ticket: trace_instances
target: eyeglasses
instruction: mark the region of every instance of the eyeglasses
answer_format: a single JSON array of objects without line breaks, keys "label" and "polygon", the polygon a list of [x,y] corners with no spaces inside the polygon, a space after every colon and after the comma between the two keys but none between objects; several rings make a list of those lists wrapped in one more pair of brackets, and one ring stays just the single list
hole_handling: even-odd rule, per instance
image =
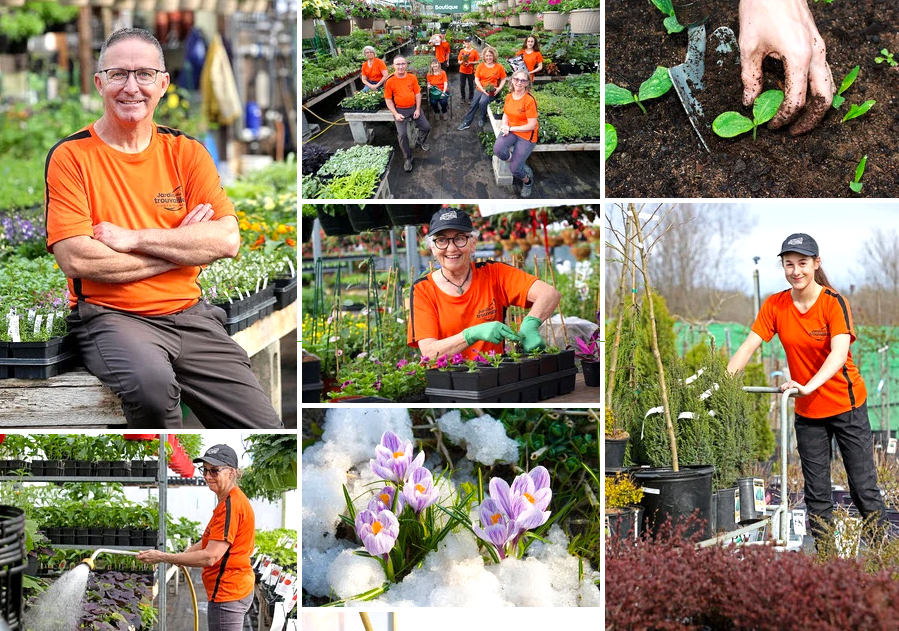
[{"label": "eyeglasses", "polygon": [[198,467],[198,471],[199,469],[204,477],[208,475],[209,476],[215,478],[220,474],[220,472],[228,468],[229,467],[214,468]]},{"label": "eyeglasses", "polygon": [[394,63],[394,65],[399,67],[400,66],[406,66],[409,64],[405,63]]},{"label": "eyeglasses", "polygon": [[528,79],[518,78],[513,78],[512,81],[518,83],[528,83],[529,81]]},{"label": "eyeglasses", "polygon": [[443,250],[448,248],[450,241],[458,248],[461,248],[465,246],[470,238],[470,235],[464,234],[456,234],[452,239],[440,236],[432,238],[432,241],[437,248]]},{"label": "eyeglasses", "polygon": [[163,73],[166,71],[149,68],[141,68],[132,70],[120,68],[111,68],[98,71],[106,74],[108,81],[112,84],[125,84],[130,74],[134,74],[136,82],[142,85],[149,85],[155,83],[158,73]]}]

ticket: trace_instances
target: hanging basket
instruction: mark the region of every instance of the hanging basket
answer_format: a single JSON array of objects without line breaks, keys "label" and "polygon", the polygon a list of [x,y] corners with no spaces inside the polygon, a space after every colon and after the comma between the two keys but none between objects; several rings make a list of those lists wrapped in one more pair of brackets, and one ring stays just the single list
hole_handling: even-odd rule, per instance
[{"label": "hanging basket", "polygon": [[137,10],[145,12],[155,12],[156,8],[156,4],[155,0],[138,0],[136,7]]},{"label": "hanging basket", "polygon": [[520,26],[520,15],[516,14],[508,17],[508,22],[509,26],[516,26],[514,27]]},{"label": "hanging basket", "polygon": [[191,11],[191,12],[199,10],[203,4],[203,0],[180,0],[180,9],[183,11]]},{"label": "hanging basket", "polygon": [[302,21],[302,39],[310,39],[315,37],[315,28],[314,19],[305,19],[305,17]]},{"label": "hanging basket", "polygon": [[352,23],[350,19],[346,19],[338,21],[329,19],[324,22],[332,36],[347,36],[351,34]]},{"label": "hanging basket", "polygon": [[357,232],[353,227],[346,213],[344,205],[330,205],[335,210],[333,215],[326,212],[320,207],[317,208],[318,217],[323,231],[328,236],[336,236],[353,235]]},{"label": "hanging basket", "polygon": [[158,0],[156,10],[159,12],[174,12],[180,10],[180,0]]},{"label": "hanging basket", "polygon": [[373,205],[369,204],[365,208],[361,208],[356,204],[347,204],[346,209],[347,215],[352,226],[357,232],[360,232],[390,227],[390,221],[389,216],[384,205],[380,204]]},{"label": "hanging basket", "polygon": [[374,18],[352,17],[358,29],[371,29],[373,25]]},{"label": "hanging basket", "polygon": [[568,22],[569,17],[569,13],[561,13],[557,11],[545,11],[543,14],[544,28],[555,33],[559,33],[563,32]]},{"label": "hanging basket", "polygon": [[571,11],[570,18],[571,32],[574,34],[580,34],[601,33],[601,9],[592,8],[590,9],[578,9]]},{"label": "hanging basket", "polygon": [[519,22],[521,26],[533,26],[536,22],[536,14],[529,12],[524,12],[519,14]]},{"label": "hanging basket", "polygon": [[372,29],[377,30],[386,30],[386,20],[378,18],[373,19]]},{"label": "hanging basket", "polygon": [[504,11],[508,9],[508,2],[506,1],[502,1],[497,3],[497,11]]},{"label": "hanging basket", "polygon": [[440,204],[388,204],[386,207],[392,225],[399,227],[410,225],[428,224],[432,216],[441,206]]}]

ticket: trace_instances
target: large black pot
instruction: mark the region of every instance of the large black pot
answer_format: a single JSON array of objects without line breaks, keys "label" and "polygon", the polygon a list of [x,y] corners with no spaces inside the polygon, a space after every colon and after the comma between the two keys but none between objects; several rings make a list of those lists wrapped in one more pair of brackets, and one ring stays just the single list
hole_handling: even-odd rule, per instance
[{"label": "large black pot", "polygon": [[329,236],[337,236],[352,235],[357,233],[347,215],[344,205],[327,205],[333,214],[324,211],[322,206],[317,207],[318,217],[323,231]]},{"label": "large black pot", "polygon": [[386,207],[392,225],[399,227],[407,225],[411,225],[428,224],[435,212],[441,208],[441,204],[387,204]]},{"label": "large black pot", "polygon": [[608,521],[610,537],[637,539],[641,533],[642,517],[644,510],[641,506],[634,505],[613,509],[606,509],[606,516]]},{"label": "large black pot", "polygon": [[301,219],[301,239],[304,244],[310,241],[312,236],[314,225],[315,218],[303,216]]},{"label": "large black pot", "polygon": [[23,598],[22,587],[23,573],[28,565],[25,549],[25,512],[19,508],[11,506],[0,506],[0,617],[6,620],[11,631],[20,629]]},{"label": "large black pot", "polygon": [[614,469],[619,469],[623,467],[624,460],[628,438],[618,439],[604,437],[605,465],[605,470]]},{"label": "large black pot", "polygon": [[601,384],[601,377],[600,362],[584,361],[583,359],[581,364],[584,377],[585,385],[592,387],[599,387]]},{"label": "large black pot", "polygon": [[737,509],[736,505],[737,487],[732,487],[728,488],[720,489],[716,492],[717,497],[716,518],[717,516],[715,532],[730,532],[736,530],[737,526]]},{"label": "large black pot", "polygon": [[348,217],[353,228],[358,232],[368,231],[390,227],[390,219],[384,204],[367,204],[364,209],[355,204],[347,204],[346,208]]},{"label": "large black pot", "polygon": [[695,514],[701,521],[684,530],[684,537],[690,537],[698,532],[703,540],[711,536],[712,480],[714,465],[685,465],[676,472],[667,467],[635,469],[632,474],[636,482],[642,486],[644,493],[641,505],[645,510],[645,519],[648,529],[654,535],[658,534],[660,528],[669,518],[674,526],[685,521]]}]

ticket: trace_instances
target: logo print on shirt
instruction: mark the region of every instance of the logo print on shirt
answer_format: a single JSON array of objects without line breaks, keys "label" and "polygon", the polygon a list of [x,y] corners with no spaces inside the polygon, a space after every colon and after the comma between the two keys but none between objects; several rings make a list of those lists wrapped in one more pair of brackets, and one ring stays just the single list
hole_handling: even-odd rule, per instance
[{"label": "logo print on shirt", "polygon": [[171,193],[158,193],[154,198],[154,203],[157,207],[161,205],[164,210],[175,212],[184,208],[185,200],[182,190],[182,186],[178,185]]},{"label": "logo print on shirt", "polygon": [[481,320],[492,321],[496,319],[497,309],[496,304],[496,300],[497,299],[493,298],[488,306],[484,308],[477,311],[476,315],[476,319]]},{"label": "logo print on shirt", "polygon": [[827,325],[823,328],[809,331],[809,335],[818,341],[825,340],[829,338],[829,331]]}]

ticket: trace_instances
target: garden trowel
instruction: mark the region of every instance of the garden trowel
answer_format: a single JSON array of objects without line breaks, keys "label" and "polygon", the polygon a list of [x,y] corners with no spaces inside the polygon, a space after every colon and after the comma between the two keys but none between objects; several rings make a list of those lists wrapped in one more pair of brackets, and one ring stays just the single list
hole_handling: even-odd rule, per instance
[{"label": "garden trowel", "polygon": [[[698,136],[703,147],[708,152],[710,151],[701,131],[705,127],[703,110],[694,93],[704,90],[705,55],[706,51],[706,23],[710,17],[703,0],[673,0],[673,6],[678,22],[687,28],[688,44],[686,58],[683,64],[669,68],[669,77],[685,109],[691,124]],[[734,32],[729,27],[720,27],[712,33],[715,50],[718,56],[717,65],[722,65],[727,57],[734,56],[735,62],[739,63],[738,46]]]}]

